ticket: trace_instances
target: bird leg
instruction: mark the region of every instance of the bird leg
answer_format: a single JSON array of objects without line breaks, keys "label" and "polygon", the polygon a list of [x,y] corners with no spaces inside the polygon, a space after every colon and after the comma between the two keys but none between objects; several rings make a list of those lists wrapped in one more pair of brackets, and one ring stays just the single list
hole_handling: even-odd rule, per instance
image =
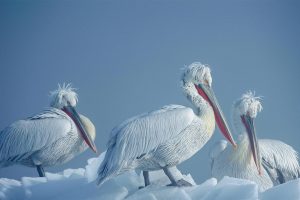
[{"label": "bird leg", "polygon": [[43,167],[40,165],[35,166],[37,167],[37,170],[40,177],[45,177],[45,173]]},{"label": "bird leg", "polygon": [[146,188],[149,184],[150,185],[149,171],[143,171],[143,174],[145,185]]},{"label": "bird leg", "polygon": [[139,189],[141,189],[148,186],[149,185],[150,185],[149,171],[143,171],[143,174],[145,186],[140,186]]},{"label": "bird leg", "polygon": [[168,167],[164,167],[163,170],[166,175],[167,175],[171,182],[172,183],[166,186],[175,186],[179,187],[188,186],[192,186],[192,184],[188,182],[183,179],[181,179],[177,181],[176,181],[174,177],[170,171]]}]

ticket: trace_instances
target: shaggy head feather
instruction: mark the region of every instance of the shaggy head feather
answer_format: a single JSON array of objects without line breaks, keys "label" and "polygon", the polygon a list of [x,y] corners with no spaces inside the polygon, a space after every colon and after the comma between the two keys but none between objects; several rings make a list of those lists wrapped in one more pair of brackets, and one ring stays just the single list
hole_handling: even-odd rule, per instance
[{"label": "shaggy head feather", "polygon": [[75,107],[78,101],[78,96],[74,88],[72,88],[71,84],[65,84],[65,83],[61,86],[62,85],[58,84],[58,89],[54,91],[50,92],[51,102],[50,101],[50,106],[53,107],[60,109],[66,106],[70,105],[74,107]]},{"label": "shaggy head feather", "polygon": [[262,111],[262,106],[260,101],[261,99],[261,97],[256,97],[254,92],[253,92],[250,91],[244,94],[243,94],[241,98],[235,102],[234,107],[239,114],[242,115],[248,115],[253,118],[254,118],[257,116],[258,112]]},{"label": "shaggy head feather", "polygon": [[206,84],[210,86],[211,86],[212,80],[212,79],[209,66],[208,65],[204,65],[199,62],[195,62],[184,68],[184,72],[182,78],[183,81],[186,82],[191,82],[195,84]]}]

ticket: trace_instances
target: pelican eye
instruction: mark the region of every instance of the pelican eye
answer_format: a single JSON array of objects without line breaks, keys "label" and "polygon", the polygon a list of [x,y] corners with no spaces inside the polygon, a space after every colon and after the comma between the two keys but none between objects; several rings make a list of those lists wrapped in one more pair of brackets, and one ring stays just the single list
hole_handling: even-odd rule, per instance
[{"label": "pelican eye", "polygon": [[208,80],[206,79],[204,79],[204,84],[208,86],[210,86]]}]

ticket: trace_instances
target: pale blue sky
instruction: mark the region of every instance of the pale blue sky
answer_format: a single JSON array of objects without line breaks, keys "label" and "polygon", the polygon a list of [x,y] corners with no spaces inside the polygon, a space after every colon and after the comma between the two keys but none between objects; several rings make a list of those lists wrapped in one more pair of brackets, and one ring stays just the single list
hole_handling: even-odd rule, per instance
[{"label": "pale blue sky", "polygon": [[[293,146],[296,150],[300,151],[299,127],[300,113],[299,74],[300,48],[300,2],[288,0],[283,1],[263,0],[195,1],[160,1],[156,0],[116,1],[31,1],[0,1],[0,88],[1,94],[0,113],[0,129],[19,119],[25,118],[40,111],[49,105],[49,91],[57,88],[57,83],[70,82],[78,89],[79,98],[78,111],[88,116],[94,123],[97,129],[96,143],[100,151],[104,151],[110,131],[113,127],[129,117],[170,104],[191,105],[183,95],[179,83],[182,67],[196,61],[211,65],[214,90],[229,122],[232,102],[243,93],[250,89],[263,96],[263,111],[256,120],[257,137],[279,139]],[[208,151],[215,141],[223,139],[217,128],[211,141],[193,157],[179,166],[184,172],[190,172],[195,179],[199,183],[210,177]],[[0,169],[0,177],[17,178],[24,176],[37,176],[36,170],[21,166]],[[46,171],[55,172],[68,168],[84,167],[87,159],[95,155],[89,150],[66,164],[58,167],[46,168]]]}]

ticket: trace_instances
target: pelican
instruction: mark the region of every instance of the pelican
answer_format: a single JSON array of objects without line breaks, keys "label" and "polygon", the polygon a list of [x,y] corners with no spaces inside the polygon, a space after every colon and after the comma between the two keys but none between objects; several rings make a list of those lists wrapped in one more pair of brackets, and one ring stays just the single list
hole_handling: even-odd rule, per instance
[{"label": "pelican", "polygon": [[216,98],[211,87],[212,80],[209,66],[196,62],[185,68],[182,78],[182,84],[183,90],[188,99],[194,104],[195,110],[188,107],[177,105],[168,105],[158,110],[142,114],[127,120],[114,128],[111,133],[105,158],[99,167],[97,183],[101,185],[107,180],[126,171],[131,170],[143,171],[145,186],[150,185],[149,175],[149,171],[158,170],[162,169],[171,182],[170,186],[190,186],[191,184],[184,180],[175,180],[175,179],[169,168],[178,164],[188,159],[201,149],[210,138],[215,130],[215,120],[223,134],[235,147],[235,143]]},{"label": "pelican", "polygon": [[255,182],[260,186],[260,190],[263,191],[275,185],[283,183],[291,179],[294,179],[300,176],[300,171],[297,153],[292,147],[282,142],[277,140],[263,139],[257,140],[254,121],[258,113],[263,109],[259,97],[255,97],[254,93],[248,92],[235,102],[233,107],[233,123],[239,135],[238,148],[234,149],[227,146],[227,142],[223,140],[216,144],[210,153],[210,156],[212,161],[211,166],[212,176],[220,179],[224,176],[228,176],[250,180]]},{"label": "pelican", "polygon": [[89,147],[95,152],[98,152],[94,143],[95,135],[95,128],[92,122],[86,117],[77,113],[75,109],[78,100],[77,95],[73,88],[68,83],[67,85],[63,84],[63,86],[59,85],[58,89],[50,93],[51,95],[51,107],[38,114],[24,120],[20,120],[15,122],[0,132],[0,167],[5,167],[15,164],[19,164],[31,167],[36,167],[39,175],[41,177],[45,176],[43,167],[47,167],[65,163],[72,159],[76,155],[84,151]]}]

